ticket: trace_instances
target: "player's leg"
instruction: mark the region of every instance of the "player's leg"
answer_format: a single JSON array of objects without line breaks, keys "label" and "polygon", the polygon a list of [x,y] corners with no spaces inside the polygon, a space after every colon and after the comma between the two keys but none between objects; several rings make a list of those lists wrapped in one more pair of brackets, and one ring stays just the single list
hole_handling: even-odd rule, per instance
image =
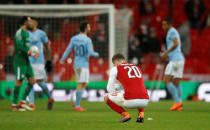
[{"label": "player's leg", "polygon": [[76,102],[75,103],[74,110],[79,111],[85,111],[85,109],[80,106],[81,101],[82,97],[84,83],[78,83],[76,91]]},{"label": "player's leg", "polygon": [[176,88],[173,83],[172,80],[173,80],[173,76],[169,75],[165,75],[164,78],[164,82],[166,85],[169,92],[172,96],[172,98],[173,98],[175,102],[179,102],[179,99]]},{"label": "player's leg", "polygon": [[19,105],[24,108],[28,110],[33,110],[33,108],[32,108],[26,104],[26,98],[29,94],[31,90],[32,89],[35,82],[35,81],[34,77],[30,77],[29,79],[28,77],[28,83],[26,87],[21,101]]},{"label": "player's leg", "polygon": [[45,81],[43,80],[45,79],[38,79],[40,80],[36,80],[36,81],[38,84],[42,89],[43,93],[47,96],[48,100],[48,102],[47,109],[50,110],[51,110],[53,106],[54,100],[51,96],[51,95],[47,87],[47,85]]},{"label": "player's leg", "polygon": [[17,110],[21,111],[25,111],[25,109],[20,107],[21,106],[17,105],[18,101],[18,99],[20,88],[22,85],[22,81],[20,80],[16,80],[15,82],[14,95],[11,108],[13,111]]},{"label": "player's leg", "polygon": [[139,108],[138,111],[138,116],[136,122],[141,123],[145,122],[144,121],[144,108]]},{"label": "player's leg", "polygon": [[51,95],[48,89],[45,81],[43,80],[38,80],[36,81],[41,88],[42,88],[43,92],[47,97],[49,100],[51,97]]},{"label": "player's leg", "polygon": [[18,99],[20,88],[22,85],[22,81],[18,80],[16,80],[15,83],[14,96],[12,103],[12,105],[17,105],[18,101]]},{"label": "player's leg", "polygon": [[76,101],[74,105],[74,110],[77,111],[85,111],[85,109],[80,106],[80,103],[81,101],[84,88],[88,86],[89,77],[89,73],[88,69],[84,68],[76,68],[75,70],[77,78],[78,86],[77,84],[76,95]]},{"label": "player's leg", "polygon": [[[83,85],[82,94],[82,96],[84,92],[88,86],[88,83],[84,83]],[[90,82],[88,81],[87,81],[85,82]]]},{"label": "player's leg", "polygon": [[[44,64],[34,64],[30,65],[32,66],[34,74],[35,80],[36,78],[36,83],[41,87],[44,93],[48,98],[48,104],[47,108],[50,110],[52,109],[52,105],[54,101],[53,97],[52,99],[51,96],[51,95],[47,87],[46,83],[44,79],[46,78],[46,73],[44,68]],[[29,102],[34,99],[34,96],[30,96],[30,93],[29,95]],[[35,109],[35,107],[34,103],[30,103],[29,105],[34,109]]]},{"label": "player's leg", "polygon": [[173,110],[177,110],[176,109],[179,105],[180,100],[179,99],[178,93],[176,87],[173,83],[172,80],[173,82],[173,77],[169,75],[165,75],[164,77],[164,81],[167,86],[167,88],[172,97],[173,98],[175,103],[174,102],[173,106],[169,109],[173,111]]},{"label": "player's leg", "polygon": [[173,79],[173,83],[176,88],[177,94],[179,99],[177,104],[176,102],[177,109],[175,110],[181,111],[182,109],[183,104],[182,103],[182,88],[180,84],[180,79],[182,78],[183,74],[184,66],[184,62],[180,61],[181,62],[176,62],[176,65],[175,63],[174,68],[175,68],[173,72],[174,77]]},{"label": "player's leg", "polygon": [[85,90],[88,86],[88,83],[80,83],[79,85],[79,82],[77,87],[78,89],[76,91],[76,99],[79,99],[75,101],[77,102],[74,104],[73,105],[74,107],[79,109],[80,110],[87,110],[83,108],[80,106],[80,105],[82,98],[83,94]]},{"label": "player's leg", "polygon": [[143,123],[144,121],[144,108],[148,105],[149,101],[149,99],[132,99],[130,100],[124,100],[124,106],[127,108],[137,108],[138,110],[138,114],[136,122],[139,123]]},{"label": "player's leg", "polygon": [[24,76],[24,68],[21,66],[17,66],[15,63],[14,66],[14,70],[16,77],[15,85],[14,90],[14,94],[12,95],[14,95],[11,108],[12,110],[16,110],[25,111],[25,109],[22,109],[18,104],[17,106],[18,100],[18,99],[20,88],[22,85],[22,81],[25,77]]},{"label": "player's leg", "polygon": [[48,89],[45,81],[46,77],[46,72],[44,66],[44,64],[36,64],[32,65],[34,72],[36,80],[36,81],[38,84],[42,89],[44,93],[48,98],[48,100],[51,99],[51,95]]},{"label": "player's leg", "polygon": [[[28,96],[29,100],[29,106],[34,110],[35,110],[34,97],[34,91],[33,86]],[[37,73],[38,71],[36,70],[40,68],[37,68],[35,64],[31,64],[33,70],[35,81],[37,77]]]},{"label": "player's leg", "polygon": [[104,100],[109,107],[116,112],[120,114],[121,114],[122,118],[121,116],[120,122],[123,123],[129,121],[131,118],[129,113],[127,113],[127,112],[123,107],[116,103],[116,102],[120,102],[123,103],[123,96],[120,96],[116,93],[114,93],[112,94],[109,93],[104,96]]},{"label": "player's leg", "polygon": [[35,112],[36,107],[35,109],[34,100],[34,88],[32,88],[28,96],[29,100],[29,105]]},{"label": "player's leg", "polygon": [[104,98],[104,100],[109,107],[116,112],[120,114],[124,113],[125,112],[127,111],[122,107],[118,105],[112,101],[108,98],[108,95],[105,95]]},{"label": "player's leg", "polygon": [[18,80],[15,81],[14,95],[13,101],[13,105],[17,105],[19,92],[20,90],[21,85],[22,87],[22,81]]},{"label": "player's leg", "polygon": [[178,95],[179,99],[179,102],[183,101],[182,100],[182,89],[180,83],[180,79],[178,78],[174,78],[173,81],[173,83],[176,88]]},{"label": "player's leg", "polygon": [[28,82],[28,83],[25,89],[22,99],[20,103],[21,106],[28,110],[33,110],[31,107],[26,104],[26,98],[29,94],[29,93],[33,87],[34,83],[35,85],[35,80],[33,70],[30,64],[29,67],[28,65],[26,71],[26,75]]},{"label": "player's leg", "polygon": [[183,106],[182,101],[182,88],[180,84],[180,78],[174,78],[173,81],[173,83],[176,89],[179,100],[178,98],[178,105],[177,103],[178,107],[177,110],[181,111],[183,109],[182,106]]},{"label": "player's leg", "polygon": [[149,100],[147,99],[137,99],[135,104],[138,104],[139,108],[138,109],[138,116],[136,122],[139,123],[143,123],[144,121],[144,109],[148,104]]},{"label": "player's leg", "polygon": [[175,102],[172,108],[169,109],[172,110],[177,110],[181,111],[182,109],[182,89],[180,85],[180,78],[182,77],[184,68],[184,62],[173,62],[172,67],[173,68],[171,74],[172,76],[173,74],[173,78],[172,80],[171,87],[172,85],[174,89],[175,87],[176,92],[176,96],[177,96],[175,100]]},{"label": "player's leg", "polygon": [[166,67],[164,78],[164,82],[167,88],[173,99],[175,103],[174,104],[170,109],[170,110],[174,110],[175,107],[176,109],[176,105],[179,101],[178,93],[174,84],[173,85],[174,70],[174,64],[173,62],[169,62],[167,66]]},{"label": "player's leg", "polygon": [[29,79],[28,77],[28,83],[25,89],[24,94],[22,100],[23,101],[25,102],[26,100],[26,98],[33,87],[34,83],[35,85],[35,81],[34,77],[30,77]]}]

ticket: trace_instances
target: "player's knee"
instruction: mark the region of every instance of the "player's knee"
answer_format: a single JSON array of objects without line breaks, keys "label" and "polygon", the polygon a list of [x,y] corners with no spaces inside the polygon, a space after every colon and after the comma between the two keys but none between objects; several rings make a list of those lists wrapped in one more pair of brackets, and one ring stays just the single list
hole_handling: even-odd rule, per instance
[{"label": "player's knee", "polygon": [[165,81],[163,82],[167,85],[172,81],[172,77],[168,76],[165,76],[163,81]]},{"label": "player's knee", "polygon": [[36,80],[37,83],[40,83],[44,81],[43,79],[39,80]]},{"label": "player's knee", "polygon": [[20,80],[16,80],[15,85],[16,86],[21,87],[22,85],[22,81]]},{"label": "player's knee", "polygon": [[173,83],[175,86],[179,86],[179,81],[180,80],[176,79],[174,81],[173,79]]},{"label": "player's knee", "polygon": [[107,102],[108,98],[108,94],[105,94],[104,99],[105,102]]},{"label": "player's knee", "polygon": [[169,80],[168,79],[164,79],[164,82],[167,86],[169,82]]},{"label": "player's knee", "polygon": [[83,87],[86,88],[88,87],[88,83],[84,83]]},{"label": "player's knee", "polygon": [[78,91],[82,91],[83,87],[83,84],[82,83],[78,83],[77,85],[77,89]]},{"label": "player's knee", "polygon": [[34,78],[31,78],[29,81],[29,83],[30,85],[34,85],[36,81]]},{"label": "player's knee", "polygon": [[34,85],[35,83],[35,81],[30,81],[29,83],[30,85]]}]

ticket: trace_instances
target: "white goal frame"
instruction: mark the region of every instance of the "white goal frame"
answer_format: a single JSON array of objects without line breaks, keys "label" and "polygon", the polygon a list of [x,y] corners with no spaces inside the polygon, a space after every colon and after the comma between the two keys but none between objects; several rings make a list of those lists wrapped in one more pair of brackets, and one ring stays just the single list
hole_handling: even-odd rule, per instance
[{"label": "white goal frame", "polygon": [[77,9],[83,10],[92,9],[101,9],[108,10],[108,15],[109,39],[109,67],[111,68],[113,66],[112,63],[112,56],[114,55],[115,49],[115,22],[114,16],[115,10],[113,5],[111,4],[85,4],[67,5],[45,5],[38,4],[34,5],[0,5],[0,11],[9,10],[34,10],[32,9],[41,10],[60,10]]}]

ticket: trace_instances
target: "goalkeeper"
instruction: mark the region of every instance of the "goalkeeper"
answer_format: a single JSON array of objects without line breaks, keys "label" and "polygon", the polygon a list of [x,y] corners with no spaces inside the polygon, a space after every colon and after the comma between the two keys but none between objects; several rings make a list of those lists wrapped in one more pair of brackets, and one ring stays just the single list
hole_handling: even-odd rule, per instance
[{"label": "goalkeeper", "polygon": [[[29,56],[34,56],[32,57],[37,58],[39,55],[39,53],[34,54],[33,52],[33,55],[29,49],[30,47],[29,39],[29,35],[27,31],[29,26],[30,22],[32,22],[30,17],[23,16],[25,17],[22,17],[20,24],[21,27],[17,31],[14,38],[15,46],[14,65],[14,69],[16,77],[14,92],[14,96],[11,108],[13,111],[17,110],[19,111],[32,110],[26,103],[25,101],[27,96],[32,88],[35,82],[34,75],[32,68],[29,61]],[[26,77],[29,81],[26,88],[22,99],[18,106],[17,104],[18,102],[18,98],[20,87],[22,86],[22,82]]]}]

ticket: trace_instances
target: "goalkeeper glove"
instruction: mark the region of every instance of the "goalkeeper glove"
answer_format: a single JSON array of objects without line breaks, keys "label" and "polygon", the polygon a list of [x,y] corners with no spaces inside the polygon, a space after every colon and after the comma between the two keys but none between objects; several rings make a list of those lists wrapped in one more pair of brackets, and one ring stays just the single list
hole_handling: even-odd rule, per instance
[{"label": "goalkeeper glove", "polygon": [[54,67],[53,62],[51,60],[47,60],[45,66],[45,67],[47,73],[51,73],[53,71]]}]

